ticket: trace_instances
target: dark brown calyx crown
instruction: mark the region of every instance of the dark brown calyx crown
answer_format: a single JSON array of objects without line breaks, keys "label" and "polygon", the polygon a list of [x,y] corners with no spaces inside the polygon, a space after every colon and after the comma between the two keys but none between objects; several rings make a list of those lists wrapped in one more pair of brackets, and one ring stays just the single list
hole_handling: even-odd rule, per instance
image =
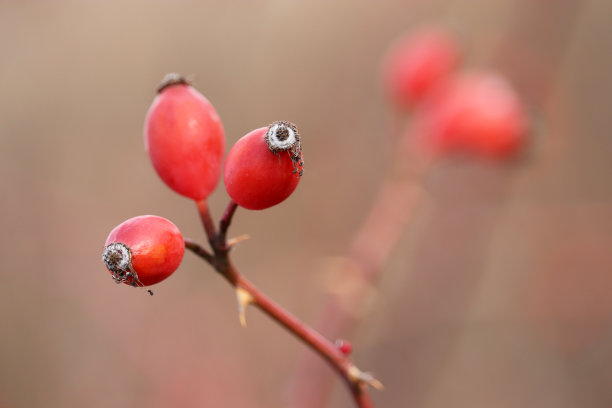
[{"label": "dark brown calyx crown", "polygon": [[144,286],[140,281],[136,272],[132,266],[132,253],[130,248],[126,245],[120,242],[115,242],[106,246],[102,255],[102,259],[108,269],[111,273],[114,281],[117,283],[126,283],[135,286]]},{"label": "dark brown calyx crown", "polygon": [[177,73],[167,73],[164,77],[157,89],[157,93],[161,93],[165,89],[171,86],[178,85],[190,85],[189,81],[179,74]]}]

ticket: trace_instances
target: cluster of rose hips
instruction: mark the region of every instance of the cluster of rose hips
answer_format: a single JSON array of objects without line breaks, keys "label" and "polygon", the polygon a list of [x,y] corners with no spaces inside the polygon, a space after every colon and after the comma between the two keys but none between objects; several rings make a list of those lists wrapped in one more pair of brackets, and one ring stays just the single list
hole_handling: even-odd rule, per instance
[{"label": "cluster of rose hips", "polygon": [[528,116],[519,95],[507,79],[498,73],[490,70],[459,70],[463,52],[454,36],[443,28],[430,26],[409,34],[397,41],[388,53],[383,70],[385,90],[392,104],[401,111],[410,111],[413,119],[409,131],[417,140],[419,144],[435,154],[464,153],[476,156],[497,159],[509,159],[516,156],[524,147],[528,130]]},{"label": "cluster of rose hips", "polygon": [[[157,174],[174,191],[201,204],[205,202],[217,185],[221,174],[223,157],[225,149],[225,137],[222,122],[211,103],[178,74],[168,74],[164,79],[147,114],[145,122],[145,147]],[[223,168],[223,176],[226,189],[233,202],[246,209],[263,210],[284,201],[296,188],[303,173],[303,164],[301,140],[296,126],[289,122],[281,121],[252,131],[240,139],[229,152]],[[102,258],[115,281],[133,286],[149,286],[164,280],[178,268],[185,251],[185,242],[179,229],[171,222],[161,217],[146,215],[129,219],[113,229],[107,238]]]},{"label": "cluster of rose hips", "polygon": [[[225,187],[233,202],[246,209],[262,210],[282,202],[295,190],[303,171],[301,140],[296,126],[283,120],[252,131],[239,140],[230,151],[222,167],[225,139],[222,123],[211,103],[178,74],[169,74],[164,78],[145,120],[145,146],[154,167],[161,179],[174,191],[199,203],[204,202],[218,184],[222,168]],[[529,122],[522,102],[512,85],[498,73],[485,70],[459,71],[462,52],[454,36],[441,28],[427,27],[398,40],[389,52],[384,65],[384,84],[391,103],[400,110],[413,113],[409,133],[429,151],[438,154],[461,152],[483,157],[507,159],[515,156],[525,145]],[[107,239],[103,259],[115,281],[135,286],[147,286],[162,281],[177,269],[184,252],[184,242],[180,232],[170,221],[152,216],[141,216],[126,221],[115,228]]]},{"label": "cluster of rose hips", "polygon": [[[297,187],[303,171],[302,144],[297,128],[291,122],[279,121],[252,131],[236,142],[223,162],[225,139],[222,123],[211,103],[178,74],[168,74],[160,86],[145,120],[145,147],[157,174],[175,192],[196,202],[201,215],[208,214],[206,201],[217,185],[222,171],[225,187],[232,201],[228,207],[230,215],[239,206],[252,210],[264,210],[287,199]],[[527,115],[521,100],[511,84],[498,73],[484,70],[460,71],[462,51],[452,35],[440,28],[426,28],[399,40],[390,51],[384,65],[384,84],[389,98],[398,111],[411,113],[407,136],[435,155],[460,152],[487,158],[504,159],[515,157],[525,145],[528,128]],[[194,251],[193,243],[185,239],[173,223],[161,217],[146,215],[129,219],[113,229],[107,238],[102,258],[115,282],[138,287],[153,285],[169,277],[180,265],[186,247]],[[260,295],[259,306],[327,358],[349,381],[356,400],[361,401],[363,384],[380,385],[371,375],[360,371],[350,362],[351,344],[343,340],[332,345]],[[214,254],[196,251],[236,286],[240,307],[253,301],[253,294],[246,290],[250,284],[243,280],[240,286],[227,257],[228,245],[220,222],[220,235],[206,225],[213,221],[202,216]]]}]

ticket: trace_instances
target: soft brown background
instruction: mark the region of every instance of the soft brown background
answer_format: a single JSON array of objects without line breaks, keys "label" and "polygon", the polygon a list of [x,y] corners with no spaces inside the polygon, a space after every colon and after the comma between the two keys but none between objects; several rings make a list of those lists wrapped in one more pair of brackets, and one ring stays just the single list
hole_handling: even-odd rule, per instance
[{"label": "soft brown background", "polygon": [[[376,298],[350,338],[358,365],[376,373],[387,389],[373,396],[380,407],[612,407],[612,186],[611,181],[612,7],[608,1],[286,1],[201,2],[139,1],[4,1],[0,1],[0,226],[0,407],[286,407],[292,376],[305,348],[257,311],[249,309],[247,330],[239,327],[232,290],[202,262],[187,253],[179,272],[155,289],[155,296],[113,283],[99,259],[105,238],[113,226],[134,215],[155,214],[170,218],[190,238],[204,238],[192,203],[168,190],[156,176],[143,149],[142,124],[158,81],[170,70],[192,75],[196,86],[214,103],[225,125],[229,146],[247,131],[281,118],[297,122],[304,137],[306,170],[297,192],[285,203],[266,212],[238,211],[232,233],[252,235],[234,254],[243,272],[274,298],[307,322],[316,322],[325,290],[322,274],[325,257],[343,253],[374,195],[390,153],[385,136],[386,107],[379,88],[379,63],[387,45],[401,33],[425,22],[443,22],[457,29],[469,51],[467,65],[495,68],[510,76],[528,100],[540,130],[527,160],[519,166],[505,167],[449,161],[424,180],[427,196],[384,272]],[[330,406],[350,407],[353,403],[336,378],[337,390]],[[221,187],[210,201],[218,216],[227,198]]]}]

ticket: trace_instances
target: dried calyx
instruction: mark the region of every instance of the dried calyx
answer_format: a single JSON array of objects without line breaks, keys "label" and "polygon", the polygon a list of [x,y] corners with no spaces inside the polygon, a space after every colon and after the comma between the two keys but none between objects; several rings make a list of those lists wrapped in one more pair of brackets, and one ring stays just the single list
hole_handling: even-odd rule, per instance
[{"label": "dried calyx", "polygon": [[164,77],[157,89],[157,93],[161,93],[165,89],[171,86],[176,85],[190,85],[189,81],[179,74],[177,73],[167,73]]},{"label": "dried calyx", "polygon": [[131,264],[132,254],[130,248],[126,245],[119,242],[115,242],[106,246],[103,253],[102,258],[107,267],[112,274],[113,280],[117,283],[126,283],[133,286],[144,286],[140,281],[137,274]]},{"label": "dried calyx", "polygon": [[298,173],[301,177],[303,173],[303,165],[301,139],[296,125],[287,121],[277,121],[268,126],[268,129],[264,138],[269,149],[273,153],[278,156],[279,152],[288,152],[294,166],[294,173]]}]

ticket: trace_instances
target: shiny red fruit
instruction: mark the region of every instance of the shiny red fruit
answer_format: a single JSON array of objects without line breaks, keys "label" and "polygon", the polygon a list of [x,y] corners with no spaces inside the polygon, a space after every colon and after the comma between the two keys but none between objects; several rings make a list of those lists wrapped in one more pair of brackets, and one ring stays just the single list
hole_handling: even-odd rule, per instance
[{"label": "shiny red fruit", "polygon": [[229,196],[239,205],[247,209],[256,210],[266,209],[283,201],[290,196],[297,186],[301,177],[303,165],[300,136],[295,125],[288,122],[276,122],[269,126],[254,130],[243,137],[233,146],[227,157],[224,169],[224,181]]},{"label": "shiny red fruit", "polygon": [[383,72],[386,91],[392,102],[400,108],[410,108],[415,102],[420,100],[429,90],[441,80],[450,74],[458,67],[460,60],[460,48],[451,34],[441,28],[433,27],[426,27],[402,37],[391,47],[386,59]]},{"label": "shiny red fruit", "polygon": [[516,91],[506,79],[495,72],[479,71],[454,76],[436,88],[420,106],[414,117],[416,129],[422,140],[429,147],[438,152],[460,151],[484,157],[499,158],[508,158],[517,154],[525,146],[528,128],[528,118],[522,102]]},{"label": "shiny red fruit", "polygon": [[215,188],[219,180],[225,147],[224,130],[219,116],[208,100],[177,74],[168,74],[164,80],[147,114],[145,122],[145,146],[154,167],[161,179],[172,189],[179,194],[198,201],[206,198]]},{"label": "shiny red fruit", "polygon": [[117,283],[125,283],[132,286],[149,286],[164,280],[174,272],[180,264],[184,254],[185,247],[184,240],[180,231],[173,223],[164,218],[151,215],[145,215],[128,219],[113,229],[106,240],[104,253],[102,258]]}]

